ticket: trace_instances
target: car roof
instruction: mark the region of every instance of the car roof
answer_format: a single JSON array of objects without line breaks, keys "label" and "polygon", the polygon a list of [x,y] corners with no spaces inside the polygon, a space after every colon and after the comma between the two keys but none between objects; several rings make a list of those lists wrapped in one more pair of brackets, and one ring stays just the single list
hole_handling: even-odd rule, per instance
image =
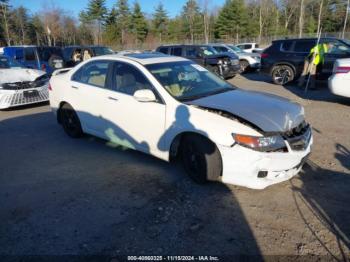
[{"label": "car roof", "polygon": [[[287,41],[298,41],[309,40],[313,40],[315,41],[319,38],[311,37],[309,38],[289,38],[273,40],[272,42]],[[343,40],[335,37],[334,37],[322,37],[319,39],[324,40]]]},{"label": "car roof", "polygon": [[121,58],[137,62],[143,65],[153,64],[157,63],[176,62],[184,61],[188,61],[190,60],[180,57],[167,55],[159,53],[142,53],[138,54],[134,53],[136,54],[130,54],[122,55],[114,54],[99,56],[95,58],[94,59],[94,60],[107,59],[114,59]]}]

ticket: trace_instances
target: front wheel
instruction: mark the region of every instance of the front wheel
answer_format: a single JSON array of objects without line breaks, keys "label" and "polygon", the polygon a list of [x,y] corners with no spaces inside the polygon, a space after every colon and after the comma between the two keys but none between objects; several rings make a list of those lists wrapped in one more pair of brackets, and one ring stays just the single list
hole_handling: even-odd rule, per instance
[{"label": "front wheel", "polygon": [[217,180],[221,176],[222,170],[222,162],[220,153],[218,149],[215,144],[210,141],[206,138],[199,135],[187,135],[182,139],[181,148],[181,152],[182,160],[185,170],[194,181],[200,184],[202,184],[210,180]]},{"label": "front wheel", "polygon": [[242,60],[238,63],[240,64],[240,68],[239,73],[240,73],[242,74],[247,72],[249,67],[249,65],[248,61]]},{"label": "front wheel", "polygon": [[290,66],[286,65],[277,65],[279,66],[275,66],[272,71],[272,79],[275,84],[280,85],[284,85],[294,80],[294,72],[292,68]]}]

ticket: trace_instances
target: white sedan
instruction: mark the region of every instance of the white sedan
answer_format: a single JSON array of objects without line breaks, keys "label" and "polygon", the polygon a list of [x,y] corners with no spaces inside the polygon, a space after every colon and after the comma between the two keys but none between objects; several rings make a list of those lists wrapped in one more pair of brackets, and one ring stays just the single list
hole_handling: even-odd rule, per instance
[{"label": "white sedan", "polygon": [[350,97],[350,61],[349,57],[344,59],[340,59],[336,60],[336,61],[333,68],[333,72],[332,76],[328,79],[328,85],[330,90],[333,94],[346,97]]},{"label": "white sedan", "polygon": [[289,179],[298,173],[310,152],[312,141],[311,127],[304,120],[304,110],[301,106],[286,99],[262,93],[241,90],[224,81],[192,61],[183,58],[152,53],[130,54],[125,56],[111,55],[94,58],[80,64],[72,69],[64,69],[55,71],[50,81],[50,103],[54,113],[68,135],[75,138],[80,137],[85,133],[94,135],[132,149],[138,150],[168,161],[179,155],[186,170],[191,178],[200,183],[210,180],[219,181],[259,189]]},{"label": "white sedan", "polygon": [[49,78],[45,72],[40,70],[30,69],[24,67],[10,57],[0,55],[0,109],[4,109],[12,107],[48,101],[49,98],[48,89]]}]

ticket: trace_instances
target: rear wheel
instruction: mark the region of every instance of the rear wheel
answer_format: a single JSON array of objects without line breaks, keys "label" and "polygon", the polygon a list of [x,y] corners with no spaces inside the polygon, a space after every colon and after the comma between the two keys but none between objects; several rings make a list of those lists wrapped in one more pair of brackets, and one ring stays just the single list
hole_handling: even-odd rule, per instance
[{"label": "rear wheel", "polygon": [[284,85],[294,80],[294,72],[292,68],[290,66],[286,65],[277,65],[279,66],[275,66],[272,71],[272,79],[275,84],[280,85]]},{"label": "rear wheel", "polygon": [[222,162],[220,153],[215,144],[210,141],[206,138],[199,135],[187,135],[183,137],[181,145],[181,152],[182,160],[185,170],[194,181],[200,184],[202,184],[210,180],[218,180],[222,172]]},{"label": "rear wheel", "polygon": [[61,107],[60,112],[60,120],[62,124],[64,130],[70,137],[74,138],[78,138],[82,136],[83,132],[81,126],[80,121],[76,113],[72,107],[68,104],[65,104]]}]

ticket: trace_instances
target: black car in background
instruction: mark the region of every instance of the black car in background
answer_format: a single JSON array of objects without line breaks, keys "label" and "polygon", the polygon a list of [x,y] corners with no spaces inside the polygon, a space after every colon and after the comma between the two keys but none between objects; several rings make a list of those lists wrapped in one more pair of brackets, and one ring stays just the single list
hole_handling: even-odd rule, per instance
[{"label": "black car in background", "polygon": [[[273,41],[271,46],[264,50],[264,51],[261,55],[261,72],[270,75],[275,84],[283,85],[299,78],[303,70],[304,60],[309,54],[311,49],[317,44],[317,38],[302,38],[300,39],[286,39]],[[332,38],[321,38],[319,43],[330,43],[332,46],[325,55],[325,61],[323,65],[320,65],[316,78],[319,79],[326,79],[332,74],[333,66],[336,59],[343,58],[350,58],[350,43],[348,40]]]},{"label": "black car in background", "polygon": [[203,66],[209,70],[213,72],[219,76],[225,79],[231,78],[238,74],[240,69],[239,61],[238,56],[232,53],[219,53],[213,48],[209,45],[164,45],[157,48],[156,51],[166,54],[171,55],[184,57],[193,61]]},{"label": "black car in background", "polygon": [[72,67],[81,62],[92,57],[110,54],[111,54],[115,53],[109,48],[104,46],[90,45],[92,46],[81,46],[75,45],[77,46],[67,46],[63,48],[63,57],[67,66]]}]

